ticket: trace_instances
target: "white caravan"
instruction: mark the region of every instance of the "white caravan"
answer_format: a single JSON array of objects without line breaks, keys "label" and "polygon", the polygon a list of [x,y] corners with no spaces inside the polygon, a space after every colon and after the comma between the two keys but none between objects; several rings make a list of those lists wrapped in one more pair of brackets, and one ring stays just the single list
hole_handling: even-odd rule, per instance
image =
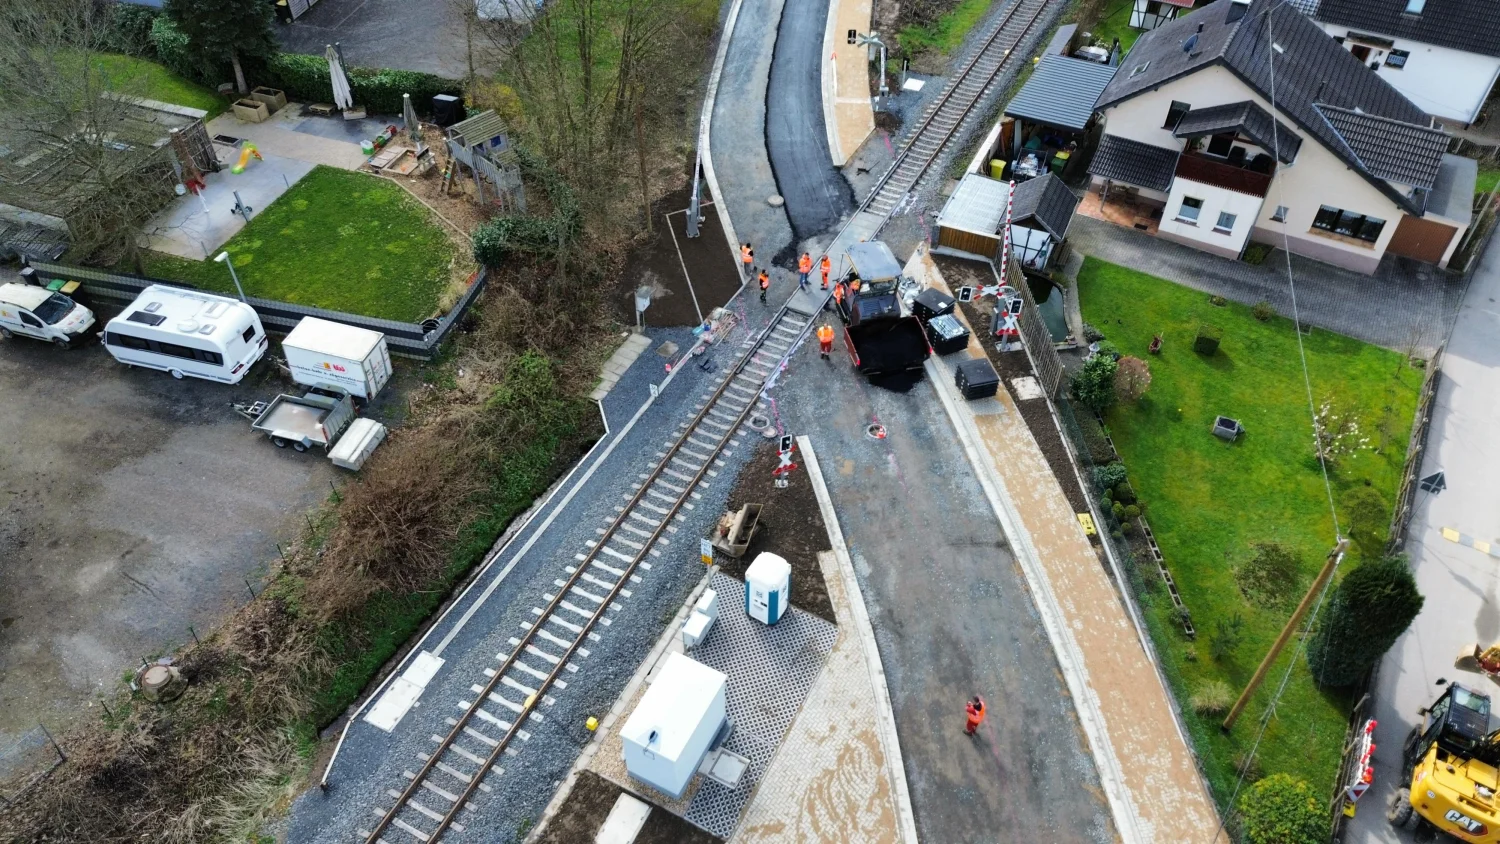
[{"label": "white caravan", "polygon": [[14,334],[52,342],[59,346],[68,347],[95,323],[95,317],[90,310],[73,302],[69,297],[38,286],[15,283],[0,284],[0,338],[8,339]]},{"label": "white caravan", "polygon": [[193,377],[233,384],[238,383],[267,349],[267,337],[257,314],[249,305],[234,299],[163,285],[153,285],[147,288],[118,316],[107,323],[104,335],[105,347],[116,360],[126,364],[169,372],[174,378]]}]

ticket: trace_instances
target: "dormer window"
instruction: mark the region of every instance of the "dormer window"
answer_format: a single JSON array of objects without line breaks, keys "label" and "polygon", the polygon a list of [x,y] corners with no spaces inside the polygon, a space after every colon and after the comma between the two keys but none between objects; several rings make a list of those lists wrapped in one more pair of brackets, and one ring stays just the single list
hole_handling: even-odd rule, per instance
[{"label": "dormer window", "polygon": [[1407,0],[1405,10],[1405,14],[1414,15],[1421,15],[1425,7],[1426,0]]}]

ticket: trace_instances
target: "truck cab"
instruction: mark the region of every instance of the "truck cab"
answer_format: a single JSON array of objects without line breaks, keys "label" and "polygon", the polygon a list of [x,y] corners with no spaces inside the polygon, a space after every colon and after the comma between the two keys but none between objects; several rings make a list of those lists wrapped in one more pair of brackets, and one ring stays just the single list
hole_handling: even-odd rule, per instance
[{"label": "truck cab", "polygon": [[42,287],[16,283],[0,284],[0,338],[8,339],[18,335],[51,342],[61,347],[69,347],[94,325],[95,318],[92,312],[63,294],[50,291]]},{"label": "truck cab", "polygon": [[852,326],[864,322],[903,316],[898,291],[902,268],[887,245],[879,241],[857,243],[848,249],[846,255],[850,268],[844,280],[848,290],[845,302],[847,312],[843,314]]},{"label": "truck cab", "polygon": [[901,266],[887,245],[878,241],[856,243],[845,252],[851,269],[841,282],[848,290],[838,312],[845,323],[844,340],[852,363],[863,374],[873,377],[921,371],[932,350],[920,319],[906,311],[900,297]]}]

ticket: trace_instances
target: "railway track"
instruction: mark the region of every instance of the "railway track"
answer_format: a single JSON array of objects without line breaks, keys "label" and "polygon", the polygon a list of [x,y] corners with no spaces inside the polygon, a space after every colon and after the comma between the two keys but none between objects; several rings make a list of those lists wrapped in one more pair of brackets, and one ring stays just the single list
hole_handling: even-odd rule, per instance
[{"label": "railway track", "polygon": [[895,214],[915,191],[934,163],[959,135],[959,131],[999,75],[1009,66],[1013,51],[1031,35],[1050,0],[1016,0],[984,36],[983,44],[960,70],[939,98],[924,110],[920,123],[889,169],[860,208],[887,218]]},{"label": "railway track", "polygon": [[517,636],[510,639],[511,653],[498,655],[499,665],[485,670],[486,680],[471,687],[472,700],[459,702],[460,713],[447,719],[449,733],[432,736],[432,752],[421,754],[418,769],[404,771],[405,789],[386,792],[392,803],[371,810],[379,819],[372,828],[358,830],[367,843],[435,842],[450,830],[463,832],[462,818],[478,793],[491,790],[484,779],[503,773],[502,758],[530,737],[524,725],[543,721],[542,706],[551,702],[550,692],[566,689],[567,682],[611,618],[665,546],[683,509],[690,509],[698,488],[714,475],[748,418],[760,405],[762,390],[813,325],[811,320],[782,307],[708,394],[692,419],[681,425],[613,517],[574,559]]},{"label": "railway track", "polygon": [[[374,827],[358,830],[367,844],[437,841],[450,831],[462,832],[477,795],[491,790],[485,779],[503,774],[502,760],[530,737],[523,724],[542,722],[553,691],[561,691],[611,620],[658,555],[699,489],[715,474],[749,416],[761,406],[761,392],[812,327],[814,318],[783,306],[703,400],[694,417],[681,425],[623,505],[569,565],[517,636],[510,638],[511,652],[497,655],[498,666],[484,669],[485,681],[471,686],[472,700],[459,702],[458,715],[447,718],[447,735],[432,735],[433,749],[420,755],[418,769],[404,771],[405,788],[388,790],[386,808],[372,808]],[[926,112],[906,146],[858,209],[879,215],[882,224],[900,209],[954,138],[992,83],[1008,66],[1012,51],[1030,35],[1049,0],[1017,0],[987,33],[982,46]]]}]

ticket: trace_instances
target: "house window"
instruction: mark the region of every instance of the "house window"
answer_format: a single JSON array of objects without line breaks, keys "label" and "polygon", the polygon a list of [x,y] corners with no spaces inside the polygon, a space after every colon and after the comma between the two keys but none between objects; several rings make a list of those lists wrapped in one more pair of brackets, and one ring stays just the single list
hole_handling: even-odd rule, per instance
[{"label": "house window", "polygon": [[1287,206],[1277,206],[1270,219],[1274,222],[1280,222],[1284,223],[1288,214],[1289,210]]},{"label": "house window", "polygon": [[1382,219],[1347,211],[1329,206],[1323,205],[1313,220],[1313,228],[1375,244],[1378,239],[1386,221]]},{"label": "house window", "polygon": [[1220,212],[1217,222],[1215,226],[1215,231],[1226,234],[1232,232],[1238,215],[1225,212]]},{"label": "house window", "polygon": [[1211,136],[1206,151],[1209,155],[1213,155],[1219,157],[1228,157],[1233,146],[1234,141],[1236,137],[1236,133],[1222,133]]},{"label": "house window", "polygon": [[1385,59],[1385,65],[1397,69],[1404,69],[1410,54],[1409,51],[1392,49],[1387,55]]},{"label": "house window", "polygon": [[1407,0],[1405,11],[1406,14],[1419,15],[1424,11],[1426,0]]},{"label": "house window", "polygon": [[1176,219],[1196,224],[1199,218],[1203,204],[1203,200],[1190,197],[1184,197],[1182,201]]},{"label": "house window", "polygon": [[1177,125],[1185,114],[1192,109],[1190,104],[1178,101],[1172,101],[1164,124],[1162,128],[1170,130],[1175,129]]}]

